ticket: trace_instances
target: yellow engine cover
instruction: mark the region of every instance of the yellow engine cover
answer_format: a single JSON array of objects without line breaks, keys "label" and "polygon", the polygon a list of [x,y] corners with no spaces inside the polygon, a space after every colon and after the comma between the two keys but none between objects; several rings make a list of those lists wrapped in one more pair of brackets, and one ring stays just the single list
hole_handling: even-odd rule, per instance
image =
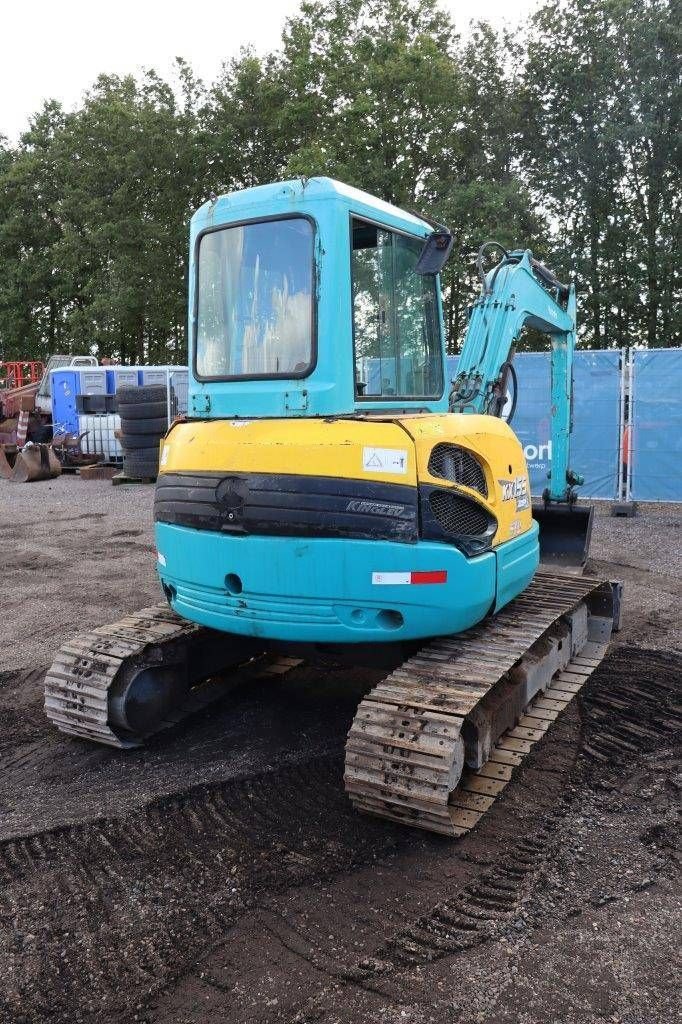
[{"label": "yellow engine cover", "polygon": [[[483,415],[447,414],[418,414],[395,417],[368,417],[321,419],[200,420],[176,423],[161,444],[160,473],[268,473],[337,478],[416,487],[420,483],[459,490],[488,509],[498,523],[492,543],[496,545],[526,533],[532,526],[529,478],[522,447],[511,429],[500,419]],[[471,452],[484,472],[487,495],[460,483],[454,483],[430,472],[429,463],[435,446],[448,443]]]}]

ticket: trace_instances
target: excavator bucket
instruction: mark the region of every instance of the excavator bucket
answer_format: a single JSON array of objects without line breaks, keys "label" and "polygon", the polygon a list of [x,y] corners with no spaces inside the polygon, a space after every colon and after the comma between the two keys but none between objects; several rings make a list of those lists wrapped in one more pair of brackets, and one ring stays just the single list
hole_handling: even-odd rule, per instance
[{"label": "excavator bucket", "polygon": [[33,444],[15,452],[0,445],[0,476],[14,483],[24,483],[55,478],[61,474],[61,465],[51,447],[45,444]]},{"label": "excavator bucket", "polygon": [[0,443],[0,478],[11,479],[12,475],[12,468],[7,456],[4,445]]},{"label": "excavator bucket", "polygon": [[580,569],[585,565],[589,552],[594,511],[594,506],[569,505],[568,503],[555,503],[547,504],[533,504],[533,516],[539,524],[540,556],[542,564],[567,568]]}]

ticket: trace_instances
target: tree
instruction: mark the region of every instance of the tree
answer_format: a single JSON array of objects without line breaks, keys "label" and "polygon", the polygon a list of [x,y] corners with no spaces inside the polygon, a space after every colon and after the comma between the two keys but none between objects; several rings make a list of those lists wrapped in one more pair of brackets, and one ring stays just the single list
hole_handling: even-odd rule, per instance
[{"label": "tree", "polygon": [[68,285],[63,271],[52,258],[52,249],[63,233],[57,209],[64,184],[54,154],[54,142],[66,123],[66,117],[58,103],[48,102],[34,118],[15,151],[4,150],[0,170],[0,267],[0,335],[5,356],[43,358],[59,348],[61,342],[62,306],[68,299]]},{"label": "tree", "polygon": [[238,58],[225,64],[219,77],[212,87],[201,113],[203,148],[207,158],[207,179],[211,190],[217,194],[277,180],[282,177],[291,150],[284,124],[286,97],[274,54],[262,59],[246,48]]},{"label": "tree", "polygon": [[674,297],[679,290],[680,124],[682,19],[679,0],[565,0],[546,4],[535,16],[528,43],[525,70],[525,162],[538,202],[544,205],[557,227],[556,250],[564,271],[571,269],[588,285],[583,305],[588,312],[584,333],[593,347],[644,341],[650,346],[680,342],[679,313],[675,324]]},{"label": "tree", "polygon": [[0,340],[4,355],[44,357],[55,351],[91,351],[133,361],[185,358],[187,227],[191,212],[212,195],[297,175],[330,175],[449,225],[456,244],[443,278],[448,346],[455,352],[478,288],[474,253],[490,237],[507,246],[529,247],[565,277],[575,274],[581,294],[582,341],[594,345],[668,345],[682,342],[680,303],[680,132],[682,0],[546,0],[525,35],[496,32],[486,23],[475,24],[463,39],[435,0],[307,0],[285,26],[280,47],[263,57],[247,49],[225,64],[216,82],[206,90],[185,63],[178,60],[174,85],[150,70],[140,78],[100,76],[75,112],[67,114],[53,101],[44,104],[14,148],[0,141]]},{"label": "tree", "polygon": [[180,101],[171,87],[150,70],[138,84],[132,77],[100,76],[77,113],[65,115],[57,104],[48,103],[22,138],[13,159],[3,158],[1,193],[7,213],[0,228],[0,258],[5,272],[0,283],[0,332],[8,349],[19,355],[46,355],[55,351],[90,351],[138,362],[184,358],[186,304],[184,283],[187,243],[187,225],[205,160],[198,149],[197,110],[203,92],[186,65],[179,61]]},{"label": "tree", "polygon": [[497,36],[488,25],[480,25],[465,45],[460,42],[452,23],[433,0],[353,0],[349,3],[306,3],[286,27],[281,55],[270,63],[270,80],[277,78],[279,153],[289,146],[285,174],[327,174],[376,194],[388,201],[446,221],[456,238],[455,253],[443,278],[449,344],[453,350],[465,327],[467,306],[476,292],[472,252],[491,234],[509,243],[533,244],[541,234],[542,220],[533,214],[531,197],[520,179],[515,142],[518,137],[518,84],[510,74],[509,39]]}]

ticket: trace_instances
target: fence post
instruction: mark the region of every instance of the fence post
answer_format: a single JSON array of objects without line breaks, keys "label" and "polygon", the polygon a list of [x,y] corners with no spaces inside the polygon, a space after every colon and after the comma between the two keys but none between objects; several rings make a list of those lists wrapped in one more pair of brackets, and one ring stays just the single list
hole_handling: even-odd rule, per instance
[{"label": "fence post", "polygon": [[633,444],[634,439],[632,427],[634,420],[633,410],[634,400],[634,391],[633,387],[634,375],[633,367],[634,365],[634,351],[632,347],[629,349],[628,368],[628,401],[627,405],[628,411],[627,419],[628,439],[628,456],[626,464],[625,499],[626,503],[631,502],[632,484]]},{"label": "fence post", "polygon": [[628,350],[625,346],[620,349],[620,385],[619,408],[619,448],[616,472],[616,485],[614,489],[615,496],[617,501],[626,500],[626,481],[623,474],[624,452],[625,410],[625,378],[628,362]]}]

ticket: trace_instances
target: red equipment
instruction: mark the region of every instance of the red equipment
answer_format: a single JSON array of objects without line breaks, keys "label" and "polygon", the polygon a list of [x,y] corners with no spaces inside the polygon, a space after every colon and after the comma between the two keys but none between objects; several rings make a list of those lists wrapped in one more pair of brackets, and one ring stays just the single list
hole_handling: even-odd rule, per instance
[{"label": "red equipment", "polygon": [[0,388],[7,390],[13,390],[31,384],[40,383],[45,370],[44,364],[40,361],[33,361],[21,360],[19,361],[0,361]]}]

